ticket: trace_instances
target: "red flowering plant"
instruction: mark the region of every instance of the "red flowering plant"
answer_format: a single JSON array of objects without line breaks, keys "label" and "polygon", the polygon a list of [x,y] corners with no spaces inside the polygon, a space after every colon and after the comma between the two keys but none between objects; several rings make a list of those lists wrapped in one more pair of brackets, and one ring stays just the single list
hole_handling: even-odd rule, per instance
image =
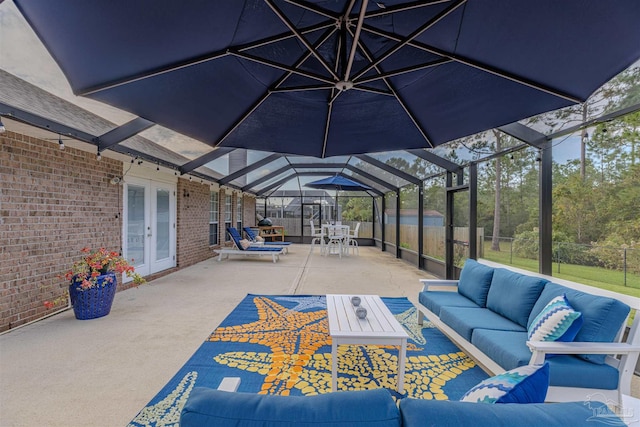
[{"label": "red flowering plant", "polygon": [[94,287],[99,286],[98,277],[111,272],[122,274],[126,274],[127,277],[133,278],[133,283],[138,284],[145,283],[145,279],[137,273],[135,273],[134,267],[125,259],[119,253],[102,248],[95,250],[91,250],[85,246],[81,251],[86,254],[82,259],[74,263],[71,268],[65,275],[66,279],[80,284],[80,288],[84,290]]}]

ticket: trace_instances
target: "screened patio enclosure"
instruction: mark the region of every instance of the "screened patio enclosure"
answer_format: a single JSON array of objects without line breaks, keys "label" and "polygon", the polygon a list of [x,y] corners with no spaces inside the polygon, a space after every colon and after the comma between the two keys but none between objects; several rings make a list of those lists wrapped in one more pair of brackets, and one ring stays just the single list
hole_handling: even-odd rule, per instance
[{"label": "screened patio enclosure", "polygon": [[[477,198],[502,176],[507,185],[530,189],[537,201],[519,204],[517,209],[535,213],[536,255],[539,271],[550,274],[553,260],[553,177],[559,162],[576,161],[585,146],[601,157],[591,165],[605,170],[612,145],[624,145],[625,156],[635,152],[635,125],[627,122],[640,110],[637,62],[621,74],[621,78],[592,93],[598,86],[640,58],[637,36],[638,4],[630,1],[613,6],[599,2],[545,2],[558,13],[547,16],[539,2],[501,2],[501,27],[481,41],[484,58],[474,57],[475,38],[462,30],[468,18],[479,18],[490,9],[475,1],[373,3],[357,1],[341,12],[338,1],[326,11],[320,2],[267,0],[226,4],[240,24],[237,33],[214,8],[222,4],[208,4],[206,17],[172,2],[157,2],[158,17],[172,21],[183,12],[196,20],[213,45],[171,25],[161,26],[145,23],[145,38],[133,12],[150,19],[145,6],[129,3],[58,7],[47,2],[5,1],[0,10],[12,18],[0,31],[8,54],[0,65],[0,115],[7,129],[37,129],[45,140],[77,142],[91,152],[149,164],[180,176],[256,197],[256,214],[284,226],[291,241],[308,242],[310,219],[318,223],[337,217],[349,224],[361,223],[360,239],[441,276],[452,277],[460,258],[483,256],[483,238],[495,235],[490,215],[479,215]],[[335,192],[306,188],[308,181],[339,174],[373,189],[365,193]],[[382,98],[365,105],[374,118],[352,118],[334,141],[331,126],[342,119],[331,115],[333,100],[350,102],[335,109],[357,117],[359,102]],[[321,118],[288,116],[290,110],[300,113],[304,108],[286,109],[288,99],[301,104],[323,100]],[[87,111],[56,99],[51,94],[80,103],[86,101],[69,94],[69,84],[77,94],[104,102],[88,106],[97,113],[85,122]],[[157,29],[164,28],[190,49],[157,49]],[[32,44],[45,59],[36,67],[13,50],[27,50]],[[533,45],[540,40],[557,50],[548,58],[544,47],[534,53],[520,47]],[[512,16],[525,16],[533,10],[540,24],[523,26]],[[397,34],[390,33],[394,15],[409,17]],[[60,26],[71,7],[80,26]],[[457,78],[448,92],[430,78],[451,79]],[[260,22],[257,12],[270,14],[266,27],[252,28],[250,24]],[[510,207],[517,204],[509,199],[508,220],[525,224]],[[578,45],[563,35],[573,29],[583,36]],[[333,147],[328,151],[306,146],[309,139]],[[126,61],[138,47],[145,53],[138,61]],[[310,84],[309,79],[332,81],[328,87]],[[506,53],[500,56],[492,46],[499,39]],[[117,44],[112,37],[125,37],[136,43]],[[580,10],[592,25],[572,17]],[[482,18],[470,28],[477,30],[487,26]],[[619,129],[602,137],[604,127]],[[307,126],[320,131],[310,135],[304,132]],[[212,15],[218,28],[206,19]]]}]

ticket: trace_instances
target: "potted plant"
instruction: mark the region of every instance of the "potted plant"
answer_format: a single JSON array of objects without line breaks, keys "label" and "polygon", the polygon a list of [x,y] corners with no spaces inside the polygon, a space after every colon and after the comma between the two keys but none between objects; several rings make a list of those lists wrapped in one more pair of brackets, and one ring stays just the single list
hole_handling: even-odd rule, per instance
[{"label": "potted plant", "polygon": [[75,262],[65,276],[71,283],[69,287],[69,295],[76,318],[81,320],[97,318],[109,314],[116,290],[117,284],[117,274],[124,274],[133,279],[135,284],[145,283],[145,279],[135,272],[133,266],[125,259],[119,253],[102,248],[94,250],[84,247],[81,251],[85,254],[80,261]]}]

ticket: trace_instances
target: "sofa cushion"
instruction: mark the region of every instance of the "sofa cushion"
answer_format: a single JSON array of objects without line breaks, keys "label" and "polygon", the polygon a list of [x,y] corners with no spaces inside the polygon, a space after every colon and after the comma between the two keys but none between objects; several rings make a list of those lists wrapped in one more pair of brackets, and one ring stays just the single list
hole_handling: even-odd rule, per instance
[{"label": "sofa cushion", "polygon": [[619,373],[617,369],[607,364],[595,364],[573,355],[559,355],[547,360],[550,368],[550,386],[572,387],[595,388],[601,389],[614,390],[618,388],[619,378]]},{"label": "sofa cushion", "polygon": [[478,305],[466,297],[456,292],[446,291],[424,291],[419,293],[419,302],[432,312],[438,316],[440,316],[440,311],[443,306],[470,307],[478,308]]},{"label": "sofa cushion", "polygon": [[[615,299],[601,296],[594,295],[579,291],[554,283],[547,283],[539,299],[531,311],[530,322],[532,322],[535,318],[549,302],[554,297],[565,294],[568,302],[574,309],[582,313],[583,324],[573,340],[577,342],[613,342],[625,321],[630,309],[627,305]],[[595,363],[602,364],[605,360],[606,355],[579,355],[585,360]]]},{"label": "sofa cushion", "polygon": [[470,389],[461,399],[460,401],[482,403],[544,403],[549,383],[549,365],[546,363],[542,365],[527,365],[510,370],[485,380]]},{"label": "sofa cushion", "polygon": [[571,342],[578,332],[583,322],[581,313],[573,309],[568,302],[565,295],[553,298],[535,318],[528,328],[528,338],[532,341],[556,341]]},{"label": "sofa cushion", "polygon": [[516,331],[522,331],[526,333],[526,328],[515,323],[486,308],[448,307],[442,307],[440,313],[440,320],[449,326],[468,341],[471,341],[473,330],[477,328]]},{"label": "sofa cushion", "polygon": [[395,403],[388,390],[379,389],[330,393],[313,396],[293,396],[263,395],[248,393],[236,393],[195,387],[183,408],[180,418],[180,427],[201,427],[214,426],[219,427],[232,426],[236,427],[249,426],[311,426],[316,427],[327,426],[354,426],[399,427],[401,423],[400,415]]},{"label": "sofa cushion", "polygon": [[472,259],[467,259],[461,272],[458,284],[458,292],[471,300],[481,307],[485,307],[488,293],[490,288],[494,269],[479,263]]},{"label": "sofa cushion", "polygon": [[405,398],[400,401],[399,406],[403,421],[403,427],[422,427],[426,426],[451,427],[469,426],[480,427],[537,427],[541,426],[550,427],[595,427],[599,424],[593,415],[602,415],[602,421],[609,425],[622,427],[626,424],[616,416],[604,403],[595,401],[585,402],[571,402],[548,404],[512,404],[490,405],[453,401],[425,400],[421,399]]},{"label": "sofa cushion", "polygon": [[508,370],[528,364],[531,358],[532,354],[526,344],[527,338],[527,331],[507,331],[483,329],[475,329],[473,333],[471,342],[475,346],[504,369]]},{"label": "sofa cushion", "polygon": [[530,313],[541,293],[547,280],[540,278],[525,275],[507,270],[508,269],[497,268],[494,272],[490,289],[487,298],[487,308],[492,310],[525,327],[527,326]]},{"label": "sofa cushion", "polygon": [[[557,386],[612,389],[617,389],[619,377],[617,369],[605,364],[594,364],[572,355],[557,355],[547,360],[550,371],[550,386]],[[472,344],[506,370],[525,365],[529,363],[532,353],[526,345],[527,337],[527,332],[500,331],[496,330],[477,329],[473,331]]]}]

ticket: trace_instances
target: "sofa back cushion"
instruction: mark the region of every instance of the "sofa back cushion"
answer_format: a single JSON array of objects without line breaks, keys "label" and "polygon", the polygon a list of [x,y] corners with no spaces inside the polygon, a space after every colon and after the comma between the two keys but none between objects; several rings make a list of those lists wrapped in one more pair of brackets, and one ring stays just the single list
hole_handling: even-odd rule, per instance
[{"label": "sofa back cushion", "polygon": [[527,327],[531,311],[539,297],[545,285],[548,281],[545,279],[529,276],[514,272],[502,268],[498,268],[494,270],[491,286],[487,298],[487,308],[505,317],[522,326]]},{"label": "sofa back cushion", "polygon": [[[629,306],[615,299],[586,293],[554,283],[547,283],[538,300],[531,311],[528,327],[535,318],[554,297],[565,294],[567,300],[574,309],[582,313],[583,322],[574,339],[577,342],[613,342],[630,312]],[[599,364],[604,364],[606,355],[579,355],[582,359]]]},{"label": "sofa back cushion", "polygon": [[472,259],[467,259],[461,272],[458,284],[458,292],[474,302],[481,307],[486,307],[486,302],[493,275],[494,269],[479,263]]},{"label": "sofa back cushion", "polygon": [[292,396],[264,395],[235,392],[229,392],[212,389],[195,387],[183,408],[180,418],[180,427],[203,427],[214,426],[218,427],[269,426],[307,426],[311,427],[336,426],[352,427],[356,426],[390,427],[398,427],[402,424],[399,411],[389,391],[385,389],[337,392],[313,396]]}]

